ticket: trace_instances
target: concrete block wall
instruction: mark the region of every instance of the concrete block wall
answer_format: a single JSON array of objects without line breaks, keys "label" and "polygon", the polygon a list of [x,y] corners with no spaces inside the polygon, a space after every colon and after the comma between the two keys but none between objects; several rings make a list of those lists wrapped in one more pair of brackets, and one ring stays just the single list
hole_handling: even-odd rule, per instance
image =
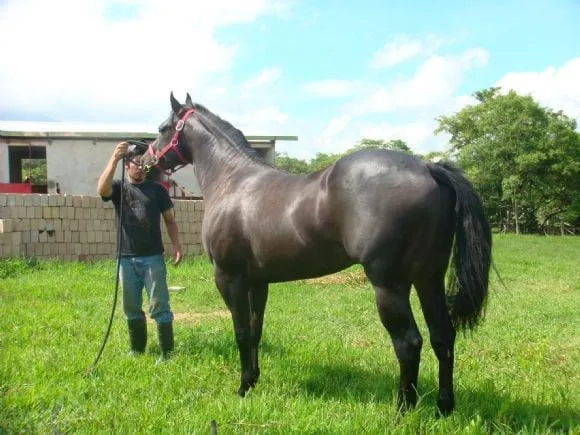
[{"label": "concrete block wall", "polygon": [[[23,257],[43,259],[56,258],[68,261],[85,261],[114,258],[117,238],[112,202],[103,202],[99,196],[81,196],[50,194],[0,194],[0,258]],[[201,224],[203,216],[203,201],[194,201],[174,200],[175,213],[184,255],[197,255],[202,253],[201,236]],[[161,225],[166,254],[172,254],[171,243],[162,219]]]}]

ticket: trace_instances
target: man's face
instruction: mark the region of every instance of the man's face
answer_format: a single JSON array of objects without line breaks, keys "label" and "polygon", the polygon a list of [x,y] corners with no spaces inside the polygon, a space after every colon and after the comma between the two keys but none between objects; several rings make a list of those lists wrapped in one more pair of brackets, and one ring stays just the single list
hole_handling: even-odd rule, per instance
[{"label": "man's face", "polygon": [[128,161],[126,166],[127,172],[127,176],[131,182],[135,183],[139,183],[145,181],[145,173],[143,172],[139,157],[135,157]]}]

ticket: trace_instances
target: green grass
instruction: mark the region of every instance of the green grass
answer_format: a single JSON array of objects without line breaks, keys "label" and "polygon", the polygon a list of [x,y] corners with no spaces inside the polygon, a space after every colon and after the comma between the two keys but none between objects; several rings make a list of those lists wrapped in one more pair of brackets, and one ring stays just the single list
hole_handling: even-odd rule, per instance
[{"label": "green grass", "polygon": [[120,305],[102,359],[93,375],[86,375],[102,341],[111,307],[115,269],[113,261],[88,264],[12,260],[0,261],[0,433],[30,432],[37,433],[209,433],[211,419],[217,421],[218,433],[478,433],[498,432],[511,433],[580,432],[580,237],[495,236],[494,261],[508,289],[493,278],[486,319],[474,333],[459,336],[456,348],[456,411],[450,418],[436,419],[437,366],[415,294],[411,302],[425,342],[419,382],[420,400],[417,409],[400,417],[395,410],[395,396],[398,380],[398,367],[391,344],[377,317],[372,291],[357,267],[321,280],[271,285],[261,352],[262,375],[259,384],[244,400],[237,397],[239,363],[230,319],[214,286],[209,263],[203,258],[186,261],[180,268],[169,268],[170,284],[187,288],[171,295],[175,315],[176,352],[170,362],[155,366],[158,349],[154,326],[150,324],[148,352],[137,358],[127,356],[127,332]]}]

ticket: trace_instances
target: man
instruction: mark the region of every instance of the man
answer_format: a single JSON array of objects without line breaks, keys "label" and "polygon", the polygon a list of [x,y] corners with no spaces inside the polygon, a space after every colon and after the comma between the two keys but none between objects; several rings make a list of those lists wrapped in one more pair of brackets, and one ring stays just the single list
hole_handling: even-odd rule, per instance
[{"label": "man", "polygon": [[[174,346],[172,321],[173,315],[170,308],[160,224],[162,215],[174,249],[174,260],[176,265],[181,261],[181,247],[172,203],[168,193],[160,184],[147,180],[140,163],[140,157],[147,149],[146,144],[121,142],[116,147],[98,181],[97,191],[104,201],[112,200],[115,208],[118,231],[123,231],[123,239],[120,248],[120,276],[123,289],[123,308],[127,320],[132,354],[140,354],[145,351],[147,340],[147,331],[145,315],[142,309],[142,292],[145,287],[149,300],[149,315],[156,321],[161,355],[160,361],[166,360]],[[114,175],[118,162],[124,158],[125,180],[113,180]],[[120,222],[121,204],[121,189],[123,189],[122,222]]]}]

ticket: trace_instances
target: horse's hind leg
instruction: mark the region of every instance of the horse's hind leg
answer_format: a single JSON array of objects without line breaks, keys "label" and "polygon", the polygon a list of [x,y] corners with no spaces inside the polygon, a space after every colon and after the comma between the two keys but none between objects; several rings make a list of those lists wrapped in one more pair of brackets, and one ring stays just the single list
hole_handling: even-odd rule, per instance
[{"label": "horse's hind leg", "polygon": [[415,406],[417,401],[417,383],[422,343],[422,338],[419,332],[413,316],[409,300],[411,284],[402,279],[394,280],[388,280],[373,272],[372,268],[365,266],[365,270],[374,288],[377,308],[382,323],[387,330],[392,340],[400,367],[400,382],[398,396],[399,407],[404,410]]},{"label": "horse's hind leg", "polygon": [[449,315],[445,299],[444,276],[442,272],[430,280],[419,280],[415,284],[430,335],[430,341],[439,363],[439,391],[437,404],[439,412],[443,415],[449,415],[454,409],[453,377],[454,347],[456,332]]},{"label": "horse's hind leg", "polygon": [[261,283],[259,284],[253,284],[250,288],[250,307],[251,317],[250,321],[251,329],[250,346],[251,358],[251,362],[253,373],[253,379],[250,380],[251,387],[254,387],[258,380],[260,375],[259,363],[258,361],[259,345],[262,334],[265,308],[268,295],[268,283]]}]

